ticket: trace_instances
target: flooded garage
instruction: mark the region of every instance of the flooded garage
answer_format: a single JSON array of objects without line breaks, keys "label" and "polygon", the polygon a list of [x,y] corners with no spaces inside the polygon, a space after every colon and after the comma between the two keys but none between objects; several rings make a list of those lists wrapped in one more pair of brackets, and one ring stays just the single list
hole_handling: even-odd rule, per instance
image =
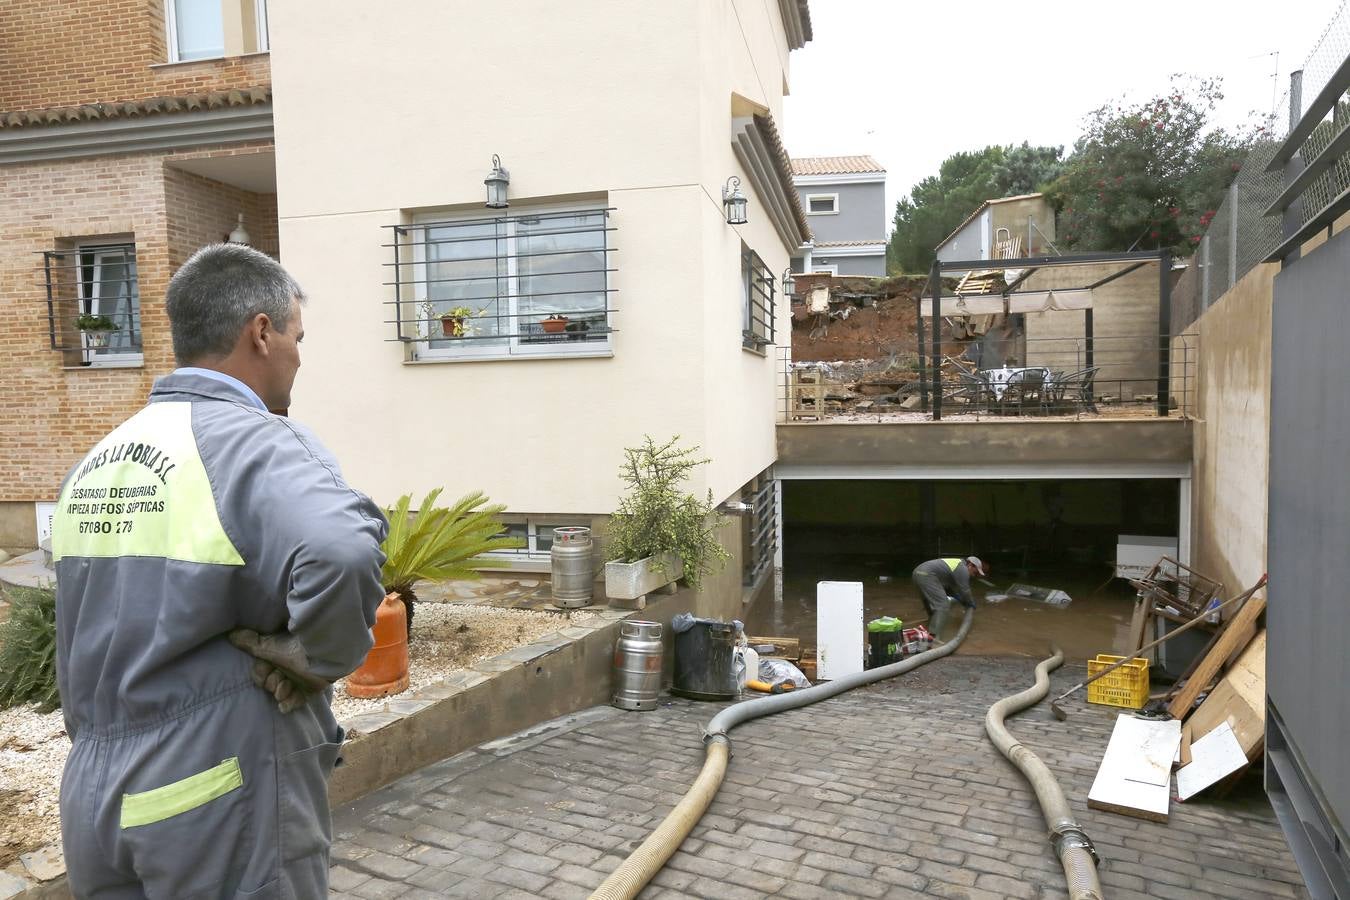
[{"label": "flooded garage", "polygon": [[[1182,513],[1177,479],[1100,479],[996,481],[910,481],[860,480],[789,480],[782,482],[783,573],[781,593],[764,592],[747,612],[746,625],[750,634],[796,636],[807,646],[815,646],[817,582],[854,581],[864,584],[864,618],[895,616],[912,625],[927,619],[910,574],[916,565],[931,558],[976,555],[990,565],[989,584],[974,583],[979,619],[959,652],[971,654],[1043,656],[1047,643],[1056,642],[1070,659],[1084,659],[1123,642],[1135,593],[1127,581],[1116,577],[1117,541],[1124,535],[1177,538]],[[1072,600],[1065,608],[1014,596],[1000,600],[1015,584],[1064,591]]]}]

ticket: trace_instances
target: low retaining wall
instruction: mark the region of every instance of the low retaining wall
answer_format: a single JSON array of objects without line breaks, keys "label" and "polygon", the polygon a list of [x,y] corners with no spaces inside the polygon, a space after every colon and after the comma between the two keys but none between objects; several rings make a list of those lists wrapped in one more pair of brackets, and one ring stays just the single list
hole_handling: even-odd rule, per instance
[{"label": "low retaining wall", "polygon": [[[350,734],[342,750],[344,761],[330,782],[330,808],[347,804],[427,765],[575,711],[608,703],[611,695],[613,654],[622,621],[631,618],[663,622],[665,678],[668,682],[673,665],[670,619],[682,610],[728,619],[739,614],[739,595],[711,610],[702,609],[713,601],[683,587],[672,595],[649,595],[647,609],[634,611],[598,606],[576,611],[594,616],[449,676],[446,680],[389,701],[383,711],[358,715],[343,722]],[[31,869],[21,861],[0,872],[0,900],[12,897],[35,898],[70,897],[58,844],[23,855]]]}]

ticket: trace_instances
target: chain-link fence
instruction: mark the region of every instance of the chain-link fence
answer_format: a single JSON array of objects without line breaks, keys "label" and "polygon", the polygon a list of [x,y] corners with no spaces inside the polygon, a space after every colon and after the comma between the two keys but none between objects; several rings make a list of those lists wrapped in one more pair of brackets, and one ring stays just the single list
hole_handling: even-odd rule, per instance
[{"label": "chain-link fence", "polygon": [[[1267,214],[1287,184],[1285,166],[1266,171],[1295,123],[1300,120],[1350,57],[1350,10],[1343,1],[1299,72],[1291,76],[1291,85],[1262,131],[1198,246],[1191,265],[1174,292],[1173,333],[1180,334],[1214,302],[1280,245],[1288,229],[1292,232],[1302,227],[1350,188],[1350,154],[1339,159],[1309,183],[1288,215]],[[1350,105],[1342,98],[1310,133],[1297,154],[1299,167],[1315,161],[1332,143],[1350,121]],[[1291,98],[1296,106],[1291,116]]]}]

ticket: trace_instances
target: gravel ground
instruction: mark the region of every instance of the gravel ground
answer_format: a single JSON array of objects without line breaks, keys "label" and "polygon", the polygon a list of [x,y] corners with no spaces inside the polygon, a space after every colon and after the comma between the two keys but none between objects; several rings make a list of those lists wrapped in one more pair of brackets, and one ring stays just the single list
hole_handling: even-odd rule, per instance
[{"label": "gravel ground", "polygon": [[[525,644],[568,625],[569,614],[551,613],[421,601],[416,604],[413,633],[410,643],[410,691],[430,685],[452,672]],[[380,710],[391,697],[364,700],[346,696],[343,680],[337,683],[332,710],[340,721],[362,713]]]},{"label": "gravel ground", "polygon": [[0,868],[11,862],[20,854],[52,842],[60,837],[58,802],[61,773],[70,747],[60,711],[44,715],[37,712],[35,707],[27,706],[0,711]]},{"label": "gravel ground", "polygon": [[[70,747],[60,711],[43,715],[30,706],[0,711],[0,869],[14,861],[19,854],[51,843],[60,838],[58,797],[61,775]],[[567,626],[569,615],[422,601],[417,607],[410,652],[410,690],[427,686],[451,673]],[[387,699],[359,700],[346,696],[339,681],[332,708],[339,720],[364,712],[380,709]]]}]

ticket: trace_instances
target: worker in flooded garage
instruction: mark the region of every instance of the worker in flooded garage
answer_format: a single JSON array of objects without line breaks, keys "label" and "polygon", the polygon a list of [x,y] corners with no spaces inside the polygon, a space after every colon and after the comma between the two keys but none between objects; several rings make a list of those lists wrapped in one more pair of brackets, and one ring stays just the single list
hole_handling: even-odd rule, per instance
[{"label": "worker in flooded garage", "polygon": [[972,610],[975,606],[971,585],[972,578],[988,576],[989,567],[974,555],[963,558],[943,558],[930,560],[919,565],[913,570],[912,579],[919,592],[923,604],[929,616],[927,627],[936,642],[943,641],[943,632],[949,618],[952,602],[958,602],[968,610]]}]

